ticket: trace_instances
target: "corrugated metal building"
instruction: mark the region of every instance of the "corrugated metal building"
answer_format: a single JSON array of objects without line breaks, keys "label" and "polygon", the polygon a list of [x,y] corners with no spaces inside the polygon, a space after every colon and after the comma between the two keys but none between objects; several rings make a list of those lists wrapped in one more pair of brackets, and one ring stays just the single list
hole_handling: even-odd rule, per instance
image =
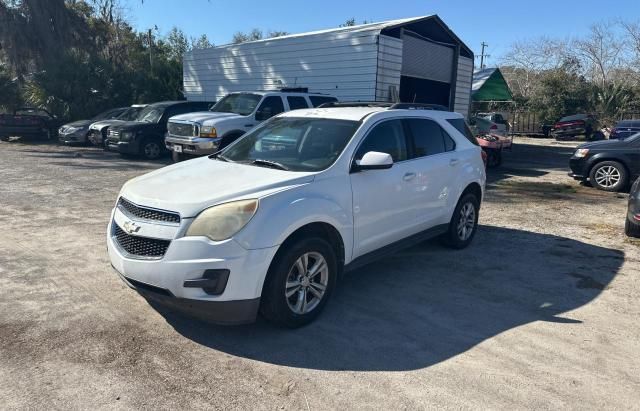
[{"label": "corrugated metal building", "polygon": [[188,52],[184,58],[184,92],[188,100],[210,101],[219,99],[230,91],[277,90],[283,87],[307,87],[309,91],[331,94],[343,101],[393,101],[431,103],[444,105],[467,116],[470,102],[473,67],[473,53],[446,25],[437,15],[432,15],[286,36],[234,45],[228,45]]}]

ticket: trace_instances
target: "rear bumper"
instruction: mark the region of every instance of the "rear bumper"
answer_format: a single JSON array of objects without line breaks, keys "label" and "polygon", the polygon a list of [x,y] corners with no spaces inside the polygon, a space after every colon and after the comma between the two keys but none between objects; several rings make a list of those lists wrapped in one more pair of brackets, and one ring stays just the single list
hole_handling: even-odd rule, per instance
[{"label": "rear bumper", "polygon": [[46,134],[48,130],[46,128],[38,127],[4,127],[4,126],[0,128],[0,135],[7,136],[35,136],[42,135]]},{"label": "rear bumper", "polygon": [[122,280],[131,288],[135,290],[153,305],[154,303],[168,309],[177,311],[184,314],[217,324],[226,325],[235,325],[251,323],[255,321],[258,313],[260,302],[260,298],[230,301],[208,301],[180,298],[173,296],[169,290],[160,288],[139,282],[124,276],[114,268]]},{"label": "rear bumper", "polygon": [[585,134],[586,132],[585,128],[579,127],[581,128],[560,129],[555,129],[550,132],[554,136],[572,136]]},{"label": "rear bumper", "polygon": [[170,151],[175,151],[174,147],[178,145],[182,147],[182,152],[186,154],[196,155],[200,156],[212,154],[218,151],[222,138],[183,138],[167,135],[165,138],[165,142],[166,148]]}]

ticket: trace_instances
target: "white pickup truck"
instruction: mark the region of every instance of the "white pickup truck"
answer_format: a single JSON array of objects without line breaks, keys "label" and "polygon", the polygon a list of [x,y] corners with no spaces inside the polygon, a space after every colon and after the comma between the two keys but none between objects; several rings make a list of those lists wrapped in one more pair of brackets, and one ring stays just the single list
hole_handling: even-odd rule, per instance
[{"label": "white pickup truck", "polygon": [[258,124],[280,113],[293,110],[317,107],[325,103],[338,101],[334,96],[310,93],[304,88],[265,92],[236,92],[228,94],[212,107],[209,111],[190,113],[171,117],[168,122],[168,129],[165,139],[167,149],[172,152],[172,159],[177,162],[183,160],[190,156],[201,156],[211,154],[225,147]]}]

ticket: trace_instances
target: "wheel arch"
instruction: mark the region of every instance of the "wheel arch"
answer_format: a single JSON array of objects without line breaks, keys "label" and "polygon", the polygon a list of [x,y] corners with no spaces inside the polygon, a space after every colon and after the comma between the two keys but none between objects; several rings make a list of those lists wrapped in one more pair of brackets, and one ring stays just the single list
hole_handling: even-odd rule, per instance
[{"label": "wheel arch", "polygon": [[473,183],[468,184],[464,190],[463,190],[458,199],[458,202],[464,195],[468,194],[472,194],[476,196],[480,204],[482,202],[483,196],[483,192],[482,188],[480,184],[476,182],[471,182]]},{"label": "wheel arch", "polygon": [[625,160],[615,155],[610,155],[606,154],[599,156],[595,156],[588,165],[586,172],[586,175],[589,176],[594,167],[603,162],[610,161],[616,162],[621,164],[625,169],[630,179],[631,175],[630,169]]}]

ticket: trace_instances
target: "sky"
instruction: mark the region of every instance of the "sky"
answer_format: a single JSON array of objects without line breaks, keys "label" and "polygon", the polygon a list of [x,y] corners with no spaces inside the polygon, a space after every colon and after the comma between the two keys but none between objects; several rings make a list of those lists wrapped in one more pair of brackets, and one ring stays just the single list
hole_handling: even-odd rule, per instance
[{"label": "sky", "polygon": [[556,38],[575,38],[587,33],[591,24],[602,21],[615,21],[621,19],[629,21],[640,21],[640,0],[581,0],[511,0],[479,1],[443,0],[282,0],[259,1],[236,0],[125,0],[125,14],[137,30],[146,30],[157,26],[159,35],[165,34],[175,25],[191,36],[206,34],[215,45],[229,44],[234,32],[261,28],[264,32],[275,30],[296,33],[333,28],[354,16],[359,23],[363,20],[373,22],[433,14],[438,14],[451,29],[479,56],[482,42],[487,42],[488,65],[496,65],[513,42],[544,36]]}]

